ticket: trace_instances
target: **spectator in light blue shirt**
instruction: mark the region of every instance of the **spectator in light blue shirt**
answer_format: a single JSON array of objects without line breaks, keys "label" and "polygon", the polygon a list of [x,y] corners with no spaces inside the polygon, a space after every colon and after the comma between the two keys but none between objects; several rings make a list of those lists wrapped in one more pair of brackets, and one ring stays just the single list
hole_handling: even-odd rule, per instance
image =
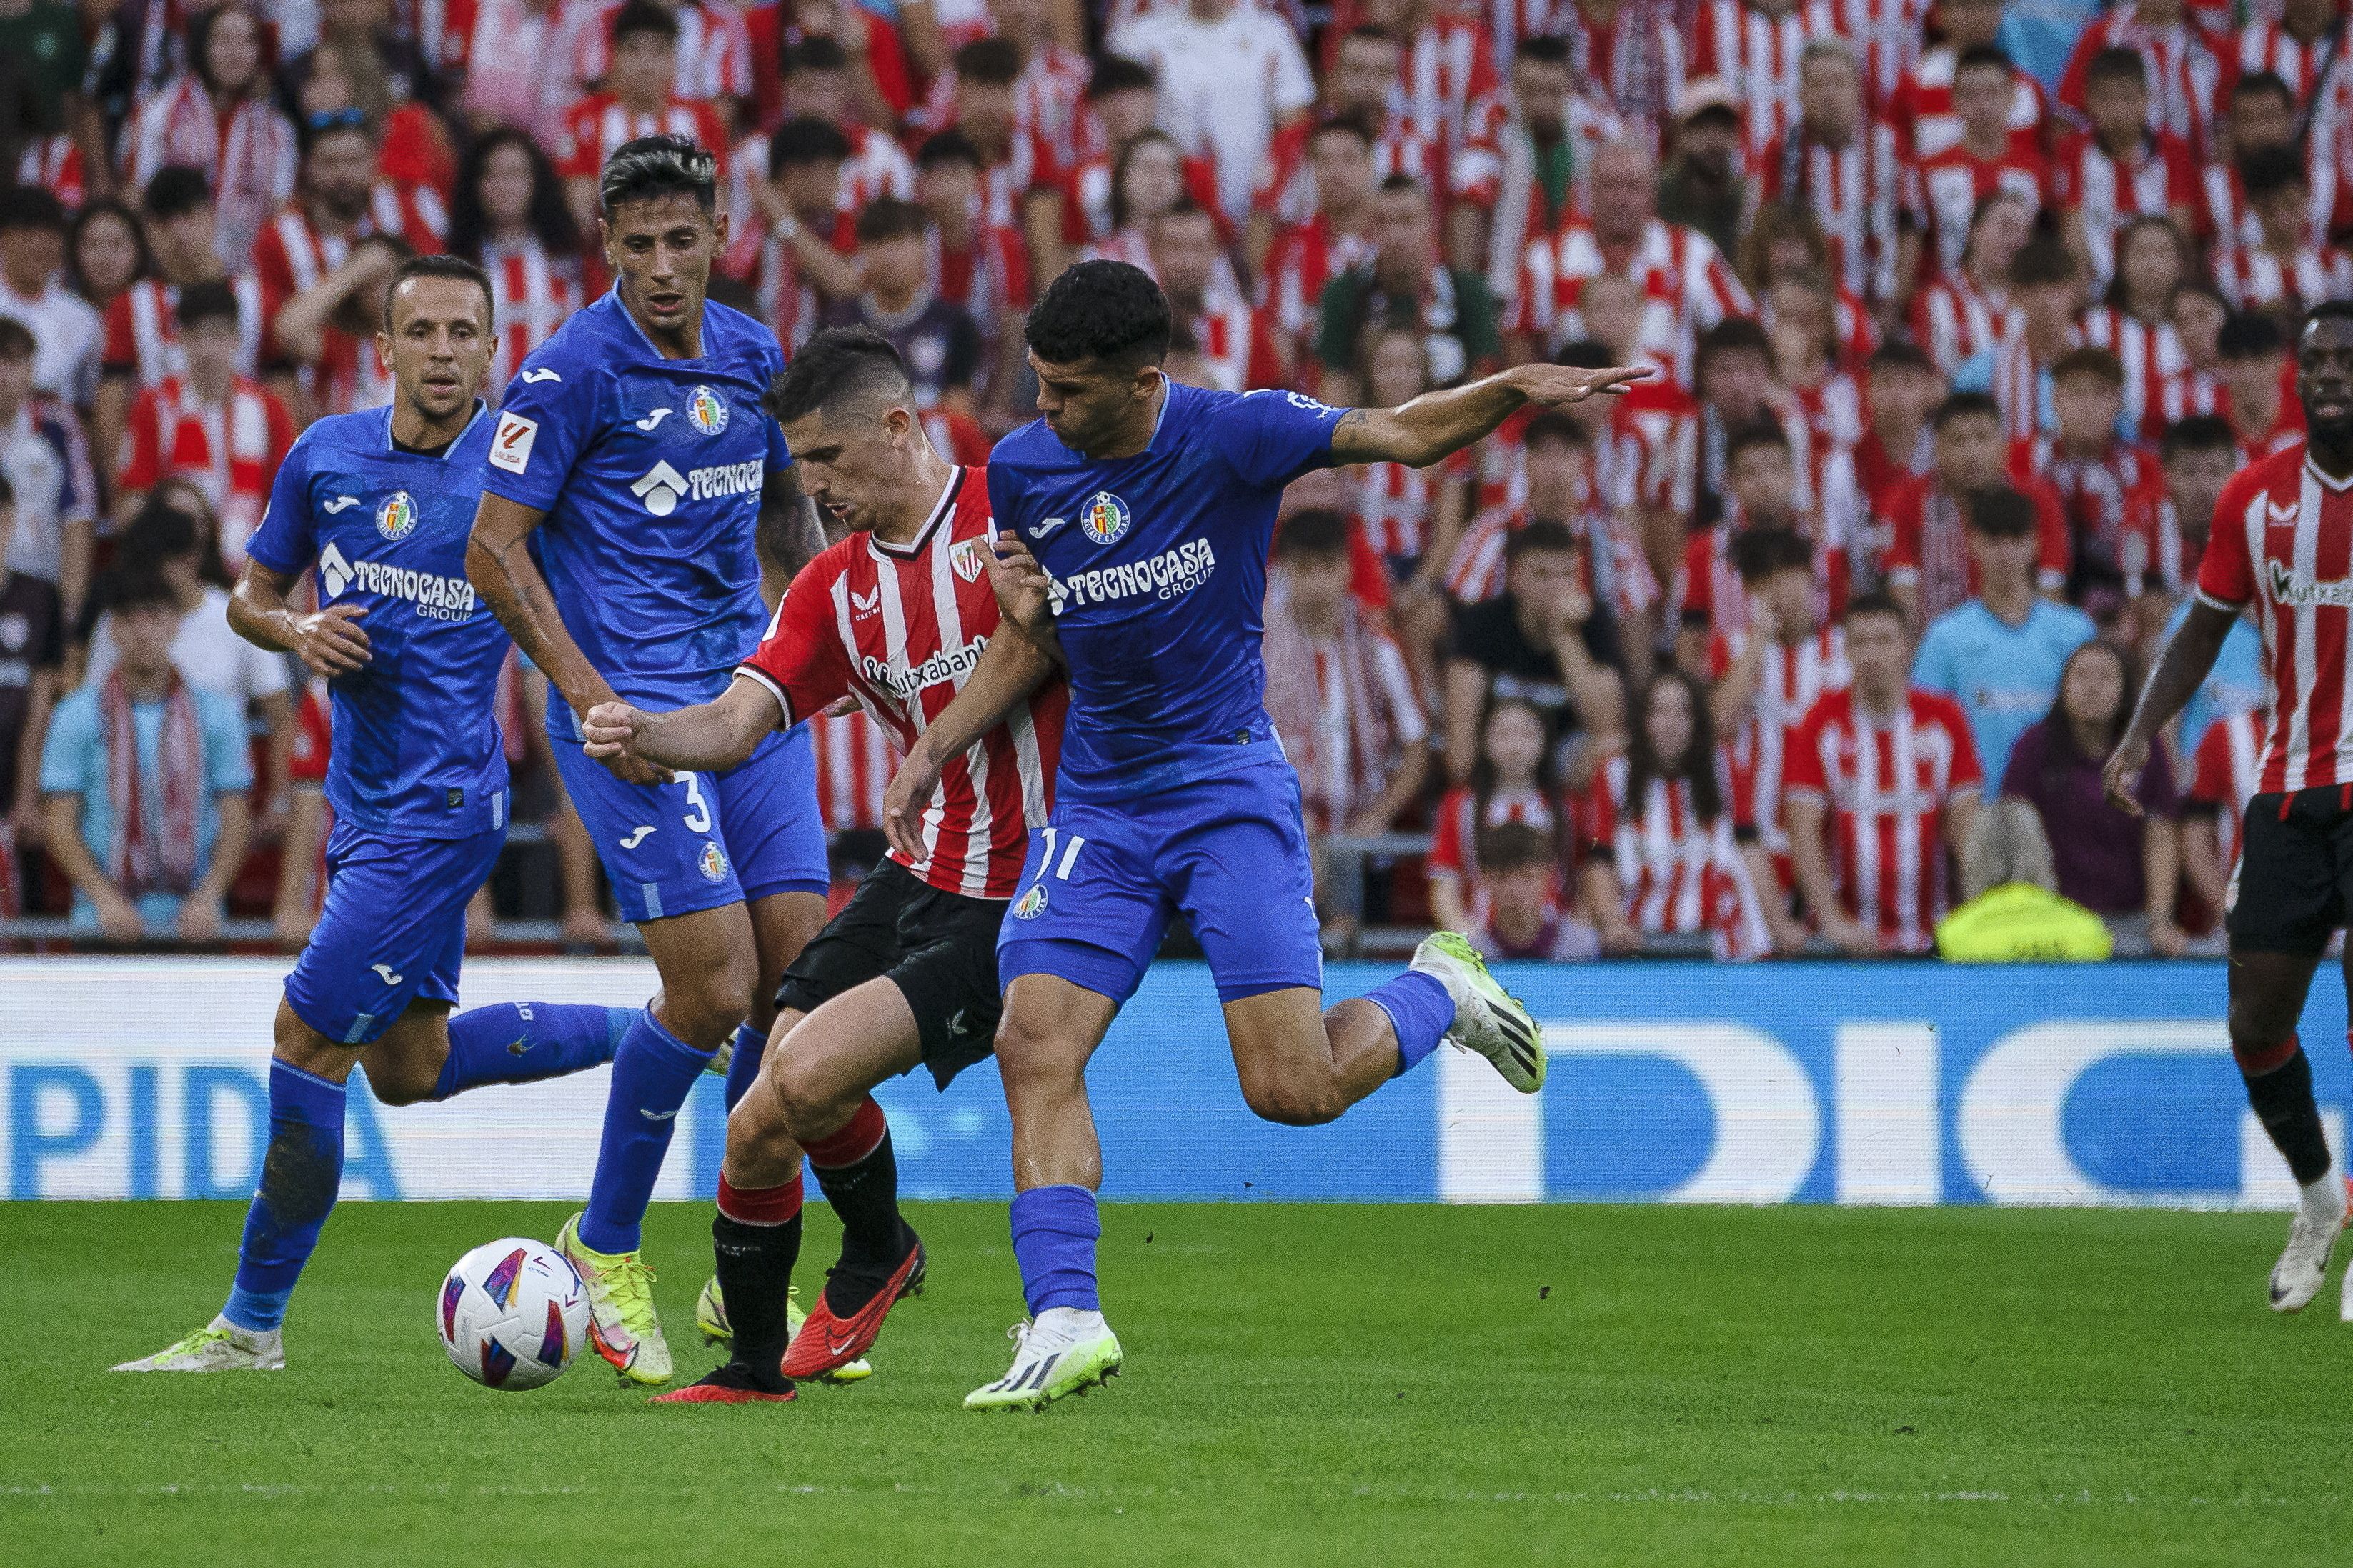
[{"label": "spectator in light blue shirt", "polygon": [[2006,485],[1975,492],[1968,506],[1967,541],[1978,580],[1978,595],[1939,617],[1927,631],[1915,661],[1914,685],[1956,698],[1967,713],[1990,794],[1998,790],[2004,767],[2017,738],[2051,710],[2068,655],[2096,634],[2093,621],[2081,611],[2043,598],[2035,590],[2039,531],[2033,503]]},{"label": "spectator in light blue shirt", "polygon": [[[223,898],[246,854],[252,776],[242,710],[237,704],[185,680],[170,657],[183,612],[169,584],[148,574],[111,582],[106,595],[118,658],[114,670],[59,700],[51,718],[39,767],[47,849],[74,883],[73,922],[119,942],[162,936],[203,942],[219,937]],[[132,766],[115,765],[127,746]]]}]

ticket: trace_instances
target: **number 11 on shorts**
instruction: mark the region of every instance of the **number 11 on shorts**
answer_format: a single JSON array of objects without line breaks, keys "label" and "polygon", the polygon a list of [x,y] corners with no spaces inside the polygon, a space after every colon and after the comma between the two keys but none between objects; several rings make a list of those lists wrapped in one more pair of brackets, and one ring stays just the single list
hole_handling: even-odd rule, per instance
[{"label": "number 11 on shorts", "polygon": [[1050,825],[1042,829],[1044,839],[1044,853],[1041,858],[1039,880],[1043,881],[1050,873],[1058,880],[1069,880],[1076,859],[1086,840],[1082,836],[1072,835],[1063,847],[1058,864],[1056,858],[1059,830]]}]

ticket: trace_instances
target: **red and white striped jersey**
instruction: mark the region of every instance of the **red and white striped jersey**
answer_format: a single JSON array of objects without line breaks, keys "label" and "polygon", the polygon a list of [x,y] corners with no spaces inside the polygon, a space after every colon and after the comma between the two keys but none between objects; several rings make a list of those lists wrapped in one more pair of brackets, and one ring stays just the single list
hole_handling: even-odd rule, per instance
[{"label": "red and white striped jersey", "polygon": [[1771,937],[1747,868],[1735,840],[1727,768],[1720,752],[1715,759],[1723,806],[1713,822],[1698,819],[1689,780],[1651,779],[1639,801],[1629,799],[1630,763],[1623,754],[1609,758],[1578,800],[1578,831],[1589,852],[1614,869],[1628,921],[1646,934],[1710,934],[1717,959],[1752,959],[1771,951]]},{"label": "red and white striped jersey", "polygon": [[1428,17],[1401,51],[1399,79],[1392,92],[1393,118],[1401,119],[1423,142],[1439,150],[1437,190],[1442,190],[1443,172],[1464,146],[1470,105],[1498,86],[1496,67],[1486,38],[1476,23],[1464,16],[1440,12]]},{"label": "red and white striped jersey", "polygon": [[2122,573],[2128,573],[2134,540],[2146,540],[2153,529],[2153,520],[2166,495],[2162,468],[2152,452],[2115,440],[2097,457],[2086,458],[2065,453],[2052,435],[2039,435],[2013,442],[2009,461],[2012,479],[2024,484],[2040,478],[2059,496],[2071,533],[2074,552],[2105,562]]},{"label": "red and white striped jersey", "polygon": [[1915,162],[1909,169],[1905,205],[1926,237],[1925,270],[1929,278],[1958,273],[1978,204],[2005,191],[2022,198],[2033,218],[2052,201],[2050,167],[2039,151],[2021,151],[2014,142],[2000,158],[1981,159],[1958,143]]},{"label": "red and white striped jersey", "polygon": [[554,156],[558,173],[568,178],[595,179],[614,152],[629,141],[648,135],[667,134],[687,137],[712,153],[721,166],[720,176],[725,179],[729,151],[722,121],[707,101],[672,96],[658,113],[634,114],[612,93],[599,93],[583,100],[567,110]]},{"label": "red and white striped jersey", "polygon": [[1721,78],[1741,106],[1743,151],[1753,157],[1794,122],[1798,113],[1799,60],[1807,40],[1807,20],[1800,6],[1771,10],[1750,0],[1702,0],[1692,21],[1691,78]]},{"label": "red and white striped jersey", "polygon": [[18,184],[48,189],[68,209],[79,209],[87,195],[86,172],[80,149],[70,135],[60,133],[29,140],[20,157],[17,174]]},{"label": "red and white striped jersey", "polygon": [[420,255],[439,252],[448,225],[448,214],[438,194],[426,187],[400,187],[380,181],[372,191],[368,209],[348,237],[320,232],[301,202],[290,204],[276,215],[255,241],[252,268],[260,281],[266,310],[272,319],[290,299],[315,285],[347,258],[352,240],[375,235],[396,236]]},{"label": "red and white striped jersey", "polygon": [[1267,308],[1253,309],[1237,291],[1225,291],[1213,296],[1207,309],[1189,317],[1179,312],[1176,318],[1192,331],[1211,388],[1232,392],[1277,387],[1283,376],[1275,345],[1273,321]]},{"label": "red and white striped jersey", "polygon": [[987,340],[994,341],[1003,313],[1026,310],[1030,300],[1030,269],[1027,247],[1017,229],[984,223],[977,226],[973,246],[957,250],[948,247],[937,225],[927,228],[925,237],[927,278],[931,293],[968,311]]},{"label": "red and white striped jersey", "polygon": [[1428,546],[1440,492],[1446,484],[1468,478],[1472,470],[1472,453],[1464,448],[1429,468],[1418,468],[1396,462],[1367,463],[1353,468],[1348,476],[1352,499],[1352,513],[1376,553],[1395,563],[1418,560]]},{"label": "red and white striped jersey", "polygon": [[1337,635],[1315,636],[1300,625],[1279,595],[1267,605],[1265,650],[1267,710],[1298,777],[1312,832],[1336,831],[1356,812],[1376,802],[1388,786],[1400,749],[1417,746],[1430,731],[1402,653],[1393,638],[1363,614],[1353,599],[1344,599]]},{"label": "red and white striped jersey", "polygon": [[[1908,157],[1923,160],[1958,144],[1964,131],[1953,103],[1953,88],[1958,53],[1948,44],[1926,49],[1903,77],[1884,116],[1905,134]],[[2042,87],[2023,70],[2018,71],[2009,120],[2013,147],[2024,153],[2041,150],[2049,109]]]},{"label": "red and white striped jersey", "polygon": [[[1040,170],[1040,175],[1061,195],[1061,237],[1067,246],[1077,247],[1107,237],[1113,231],[1110,202],[1113,161],[1109,153],[1087,157],[1070,166]],[[1218,221],[1221,240],[1231,244],[1230,223],[1219,204],[1217,171],[1212,160],[1187,153],[1182,162],[1185,192]]]},{"label": "red and white striped jersey", "polygon": [[1499,38],[1495,58],[1507,60],[1520,37],[1556,33],[1567,43],[1572,74],[1583,91],[1598,96],[1622,120],[1629,132],[1656,147],[1689,74],[1688,50],[1674,5],[1648,0],[1624,0],[1612,22],[1603,26],[1572,0],[1493,0],[1500,18],[1507,9],[1520,18],[1515,37],[1507,45]]},{"label": "red and white striped jersey", "polygon": [[2267,714],[2244,710],[2219,716],[2211,723],[2196,746],[2187,798],[2191,804],[2213,809],[2221,864],[2234,881],[2236,878],[2244,816],[2259,787],[2268,725]]},{"label": "red and white striped jersey", "polygon": [[2087,310],[2079,326],[2084,344],[2115,353],[2125,370],[2125,416],[2137,432],[2154,436],[2173,421],[2198,410],[2187,405],[2195,400],[2191,393],[2174,384],[2195,378],[2177,331],[2169,321],[2150,322],[2105,305]]},{"label": "red and white striped jersey", "polygon": [[2128,167],[2106,152],[2092,134],[2079,134],[2062,143],[2053,169],[2051,195],[2058,208],[2078,212],[2094,271],[2093,293],[2103,293],[2114,274],[2116,237],[2130,219],[2143,215],[2170,216],[2176,208],[2194,214],[2200,196],[2195,162],[2186,143],[2168,133],[2152,133],[2136,152],[2137,163]]},{"label": "red and white striped jersey", "polygon": [[1807,0],[1806,16],[1809,36],[1836,35],[1853,46],[1862,60],[1866,104],[1883,116],[1905,75],[1920,58],[1929,0]]},{"label": "red and white striped jersey", "polygon": [[[106,313],[102,364],[111,373],[132,374],[141,387],[151,387],[185,372],[185,358],[179,341],[175,313],[179,289],[156,279],[140,279],[110,300]],[[249,269],[228,279],[238,304],[239,351],[237,367],[240,375],[258,375],[262,332],[267,314],[260,282]]]},{"label": "red and white striped jersey", "polygon": [[[1882,567],[1892,584],[1917,586],[1920,624],[1924,626],[1978,594],[1977,567],[1966,545],[1966,524],[1960,502],[1947,492],[1933,469],[1887,495],[1877,527],[1886,545]],[[2055,492],[2040,479],[2011,472],[2010,482],[2035,505],[2038,521],[2038,585],[2045,592],[2057,593],[2067,582],[2073,557],[2064,510]]]},{"label": "red and white striped jersey", "polygon": [[[1686,622],[1704,623],[1713,636],[1746,635],[1751,628],[1750,599],[1746,586],[1728,555],[1732,526],[1720,523],[1689,531],[1676,587],[1680,614]],[[1843,614],[1852,580],[1849,537],[1842,526],[1813,516],[1800,516],[1796,531],[1815,543],[1815,616],[1823,624],[1836,623]]]},{"label": "red and white striped jersey", "polygon": [[[824,552],[795,579],[755,653],[738,670],[776,694],[786,722],[816,714],[844,694],[854,694],[903,752],[960,690],[998,624],[998,607],[985,568],[993,528],[983,473],[957,467],[916,541],[906,546],[889,545],[868,534],[855,534]],[[934,887],[969,897],[1008,900],[1017,889],[1030,827],[1045,824],[1068,696],[1059,678],[1040,688],[1006,721],[946,766],[922,820],[924,857],[914,863],[892,856]]]},{"label": "red and white striped jersey", "polygon": [[2299,109],[2312,105],[2323,68],[2342,58],[2341,39],[2333,47],[2329,32],[2310,43],[2299,42],[2278,19],[2256,20],[2237,30],[2233,77],[2269,71],[2282,79],[2295,95]]},{"label": "red and white striped jersey", "polygon": [[1327,217],[1319,213],[1306,223],[1285,227],[1278,233],[1268,256],[1269,302],[1280,330],[1294,336],[1305,336],[1317,329],[1319,302],[1325,285],[1340,273],[1371,259],[1376,247],[1368,236],[1334,232]]},{"label": "red and white striped jersey", "polygon": [[1482,793],[1459,785],[1443,795],[1433,816],[1432,844],[1424,864],[1430,878],[1456,878],[1473,884],[1480,874],[1476,846],[1479,831],[1517,822],[1551,836],[1557,829],[1555,804],[1535,787],[1499,787]]},{"label": "red and white striped jersey", "polygon": [[1843,288],[1867,299],[1893,299],[1896,287],[1897,229],[1903,179],[1896,131],[1885,122],[1866,121],[1850,145],[1834,148],[1807,136],[1801,121],[1794,129],[1767,142],[1755,162],[1754,174],[1764,201],[1797,198],[1815,215],[1829,244],[1833,275]]},{"label": "red and white striped jersey", "polygon": [[1784,786],[1787,798],[1810,797],[1826,802],[1825,837],[1833,882],[1844,911],[1892,950],[1915,953],[1931,948],[1935,925],[1950,909],[1950,886],[1945,835],[1946,815],[1956,800],[1979,793],[1983,776],[1965,714],[1957,702],[1940,694],[1912,689],[1894,715],[1882,718],[1861,709],[1851,689],[1821,697],[1792,735],[1785,759]]},{"label": "red and white striped jersey", "polygon": [[[1044,146],[1054,167],[1066,167],[1079,157],[1109,153],[1099,121],[1085,110],[1085,93],[1092,69],[1086,57],[1053,43],[1028,53],[1025,68],[1014,85],[1013,121],[1016,138],[1036,137]],[[923,102],[908,118],[915,138],[952,126],[955,119],[956,71],[951,63],[934,79]]]},{"label": "red and white striped jersey", "polygon": [[[1596,601],[1608,605],[1621,623],[1658,605],[1664,595],[1636,533],[1622,511],[1590,504],[1567,521],[1588,546],[1583,560],[1584,588]],[[1505,547],[1511,535],[1533,520],[1528,509],[1523,505],[1488,509],[1471,523],[1446,570],[1445,585],[1448,596],[1458,604],[1475,604],[1499,597],[1505,589]]]},{"label": "red and white striped jersey", "polygon": [[115,481],[117,491],[149,491],[166,479],[185,478],[201,489],[219,520],[221,554],[232,573],[243,565],[245,542],[259,525],[268,502],[269,484],[293,439],[293,426],[281,402],[257,384],[239,375],[222,404],[206,405],[174,375],[142,391],[129,410]]},{"label": "red and white striped jersey", "polygon": [[194,73],[184,71],[140,103],[123,130],[118,156],[129,186],[141,190],[162,167],[175,163],[195,167],[206,176],[216,210],[216,251],[231,272],[241,271],[248,263],[255,238],[269,216],[294,195],[298,157],[296,131],[266,93],[242,99],[225,118]]},{"label": "red and white striped jersey", "polygon": [[2189,21],[2153,26],[2140,21],[2134,0],[2126,0],[2092,21],[2080,37],[2061,79],[2056,96],[2063,106],[2088,119],[2086,90],[2090,60],[2104,47],[2131,47],[2142,56],[2147,68],[2149,130],[2179,136],[2202,158],[2214,152],[2213,125],[2232,73],[2229,41],[2219,43]]},{"label": "red and white striped jersey", "polygon": [[[850,156],[842,163],[837,203],[841,211],[852,217],[880,196],[913,199],[914,185],[914,166],[903,147],[891,136],[861,125],[843,124],[839,127],[851,145]],[[750,161],[749,177],[758,179],[767,173],[765,138],[757,138],[759,151]],[[745,161],[739,150],[738,163]]]},{"label": "red and white striped jersey", "polygon": [[[1321,210],[1309,148],[1315,127],[1312,121],[1301,121],[1278,131],[1270,142],[1254,184],[1251,197],[1252,210],[1268,213],[1283,225],[1302,225],[1317,217]],[[1392,113],[1377,134],[1372,152],[1375,184],[1398,174],[1411,175],[1436,199],[1447,191],[1448,155],[1439,137],[1425,133],[1414,121]]]},{"label": "red and white striped jersey", "polygon": [[2307,243],[2287,258],[2260,247],[2229,246],[2216,248],[2212,267],[2216,286],[2235,308],[2246,310],[2283,305],[2299,312],[2327,300],[2353,298],[2353,257],[2331,244]]},{"label": "red and white striped jersey", "polygon": [[1630,253],[1615,267],[1588,221],[1579,216],[1528,246],[1524,255],[1511,323],[1512,330],[1536,334],[1550,347],[1558,347],[1564,318],[1574,310],[1585,280],[1607,271],[1624,271],[1640,285],[1647,301],[1639,345],[1673,368],[1675,380],[1688,384],[1696,334],[1731,315],[1752,315],[1755,302],[1713,242],[1696,231],[1654,218],[1647,224]]},{"label": "red and white striped jersey", "polygon": [[2264,644],[2273,721],[2259,783],[2260,794],[2353,783],[2353,683],[2347,680],[2348,621],[2353,621],[2353,480],[2335,481],[2319,473],[2299,444],[2233,476],[2221,494],[2199,576],[2198,597],[2215,607],[2234,611],[2253,602]]},{"label": "red and white striped jersey", "polygon": [[2123,564],[2126,594],[2135,596],[2147,593],[2159,593],[2175,601],[2194,586],[2202,561],[2204,542],[2192,542],[2183,537],[2176,504],[2168,497],[2140,515],[2141,533],[2127,537]]},{"label": "red and white striped jersey", "polygon": [[[1760,843],[1778,856],[1788,854],[1788,841],[1782,806],[1788,740],[1823,695],[1848,688],[1852,675],[1845,655],[1842,626],[1832,622],[1794,645],[1768,639],[1760,647],[1757,684],[1739,723],[1725,740],[1736,820],[1757,828]],[[1743,656],[1750,640],[1746,634],[1712,637],[1709,650],[1711,680],[1720,683]]]},{"label": "red and white striped jersey", "polygon": [[1979,290],[1962,271],[1955,268],[1924,286],[1915,296],[1911,315],[1913,336],[1941,374],[1950,378],[1965,362],[1996,350],[2001,343],[2025,334],[2024,312],[2009,303],[2007,297]]},{"label": "red and white striped jersey", "polygon": [[498,352],[484,387],[494,406],[526,357],[547,341],[565,320],[583,304],[583,279],[576,258],[552,258],[534,238],[515,246],[486,246],[480,260],[491,279],[494,325],[499,338]]},{"label": "red and white striped jersey", "polygon": [[1818,448],[1852,448],[1861,442],[1864,428],[1864,406],[1861,386],[1853,376],[1840,371],[1831,371],[1812,384],[1792,384],[1786,389],[1787,395],[1800,414]]},{"label": "red and white striped jersey", "polygon": [[[749,100],[754,91],[752,47],[742,10],[736,5],[699,0],[682,0],[668,8],[678,23],[673,93],[680,99],[700,100],[728,97]],[[612,23],[621,7],[621,0],[607,0],[589,24],[580,26],[574,69],[579,82],[600,82],[610,67]]]},{"label": "red and white striped jersey", "polygon": [[2263,237],[2262,227],[2247,201],[2239,172],[2234,163],[2219,160],[2207,162],[2200,173],[2201,206],[2197,216],[2204,237],[2220,246],[2261,247]]},{"label": "red and white striped jersey", "polygon": [[883,799],[898,759],[886,731],[862,709],[840,715],[820,714],[807,721],[814,755],[820,819],[828,835],[852,829],[879,830],[884,826]]}]

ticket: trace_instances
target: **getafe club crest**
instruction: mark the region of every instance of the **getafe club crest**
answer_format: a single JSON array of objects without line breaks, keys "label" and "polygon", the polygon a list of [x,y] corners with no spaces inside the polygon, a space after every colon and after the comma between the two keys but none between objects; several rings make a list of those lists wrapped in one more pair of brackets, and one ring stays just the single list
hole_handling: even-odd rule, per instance
[{"label": "getafe club crest", "polygon": [[1097,491],[1082,510],[1078,521],[1088,537],[1098,545],[1108,545],[1119,541],[1128,531],[1131,520],[1128,507],[1120,498],[1107,491]]},{"label": "getafe club crest", "polygon": [[1032,885],[1012,907],[1011,913],[1016,919],[1028,920],[1034,919],[1044,911],[1048,903],[1047,890],[1041,883]]},{"label": "getafe club crest", "polygon": [[686,412],[690,421],[698,431],[706,436],[715,436],[725,429],[729,417],[729,410],[724,400],[706,386],[697,384],[688,399]]},{"label": "getafe club crest", "polygon": [[978,580],[986,567],[986,553],[987,547],[984,539],[974,538],[956,542],[951,549],[951,560],[953,570],[958,578],[968,584]]},{"label": "getafe club crest", "polygon": [[728,873],[728,862],[724,853],[713,840],[705,840],[699,858],[698,865],[701,874],[709,881],[715,884],[723,881]]},{"label": "getafe club crest", "polygon": [[398,542],[412,533],[419,519],[419,512],[416,503],[407,491],[396,492],[381,503],[375,516],[375,526],[381,536],[388,542]]}]

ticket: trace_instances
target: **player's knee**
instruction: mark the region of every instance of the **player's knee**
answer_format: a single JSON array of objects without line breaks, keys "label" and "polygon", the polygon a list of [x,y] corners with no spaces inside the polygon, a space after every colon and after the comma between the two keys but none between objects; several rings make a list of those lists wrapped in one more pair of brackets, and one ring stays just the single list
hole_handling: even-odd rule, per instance
[{"label": "player's knee", "polygon": [[[802,1053],[775,1062],[771,1076],[771,1098],[780,1112],[781,1122],[796,1135],[821,1127],[826,1133],[834,1131],[839,1121],[841,1094],[821,1065]],[[855,1110],[854,1098],[848,1109]]]},{"label": "player's knee", "polygon": [[724,1168],[732,1183],[744,1188],[774,1186],[792,1177],[798,1152],[780,1102],[768,1083],[762,1082],[743,1097],[728,1118]]},{"label": "player's knee", "polygon": [[1026,1009],[1008,1007],[999,1020],[994,1044],[1001,1075],[1009,1093],[1077,1086],[1082,1079],[1082,1058],[1072,1056],[1066,1047],[1064,1033],[1052,1027],[1051,1021]]},{"label": "player's knee", "polygon": [[340,1083],[347,1077],[352,1060],[350,1048],[336,1044],[301,1020],[282,997],[273,1022],[273,1054],[275,1058],[309,1074]]},{"label": "player's knee", "polygon": [[1333,1083],[1302,1080],[1279,1075],[1261,1074],[1244,1076],[1241,1085],[1246,1103],[1254,1114],[1274,1123],[1296,1126],[1318,1125],[1337,1120],[1348,1104]]},{"label": "player's knee", "polygon": [[752,961],[745,955],[724,952],[713,954],[708,963],[673,982],[665,977],[662,1020],[671,1032],[690,1044],[708,1050],[723,1042],[749,1014],[754,982]]}]

